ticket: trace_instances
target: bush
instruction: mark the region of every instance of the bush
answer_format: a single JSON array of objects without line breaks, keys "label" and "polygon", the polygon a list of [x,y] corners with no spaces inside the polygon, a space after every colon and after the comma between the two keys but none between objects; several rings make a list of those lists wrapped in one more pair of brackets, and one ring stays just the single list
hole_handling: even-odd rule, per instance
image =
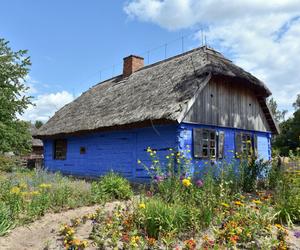
[{"label": "bush", "polygon": [[274,200],[275,204],[276,216],[277,220],[281,223],[286,223],[290,225],[297,222],[300,222],[300,172],[283,172],[279,180],[275,189]]},{"label": "bush", "polygon": [[0,236],[2,236],[6,234],[13,225],[10,215],[9,207],[8,207],[2,202],[0,202]]},{"label": "bush", "polygon": [[16,159],[12,157],[8,157],[6,156],[0,155],[0,173],[1,171],[4,172],[12,172],[16,167],[17,169],[17,161]]},{"label": "bush", "polygon": [[93,197],[94,197],[95,201],[109,200],[116,199],[126,200],[132,197],[133,193],[132,189],[128,180],[121,176],[113,172],[110,172],[110,173],[102,177],[99,181],[95,182],[92,183],[92,189],[91,189]]},{"label": "bush", "polygon": [[145,203],[145,208],[140,208],[140,215],[136,217],[140,218],[139,219],[140,227],[146,232],[149,237],[158,238],[162,234],[171,233],[169,232],[176,233],[185,231],[189,228],[191,219],[188,209],[184,205],[178,204],[167,203],[161,199],[157,198],[153,198]]}]

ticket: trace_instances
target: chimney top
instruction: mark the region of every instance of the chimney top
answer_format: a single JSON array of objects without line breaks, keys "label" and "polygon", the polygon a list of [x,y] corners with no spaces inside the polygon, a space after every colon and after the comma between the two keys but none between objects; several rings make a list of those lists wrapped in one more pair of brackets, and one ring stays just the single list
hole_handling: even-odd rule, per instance
[{"label": "chimney top", "polygon": [[126,77],[130,76],[133,73],[143,67],[144,67],[144,58],[139,56],[133,55],[129,55],[123,59],[123,76]]}]

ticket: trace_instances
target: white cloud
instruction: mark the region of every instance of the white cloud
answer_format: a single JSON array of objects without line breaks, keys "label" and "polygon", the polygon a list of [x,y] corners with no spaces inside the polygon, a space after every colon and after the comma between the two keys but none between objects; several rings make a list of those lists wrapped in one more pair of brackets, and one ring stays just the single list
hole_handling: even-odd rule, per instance
[{"label": "white cloud", "polygon": [[[228,55],[235,63],[251,72],[266,83],[271,90],[281,109],[292,109],[291,105],[300,91],[300,72],[299,68],[300,62],[300,45],[299,41],[300,35],[300,14],[300,4],[299,0],[275,0],[271,1],[251,0],[231,0],[233,1],[222,0],[131,0],[124,7],[125,12],[131,17],[143,21],[151,22],[169,30],[173,30],[192,27],[201,25],[206,28],[206,35],[208,39],[208,44]],[[195,37],[201,41],[199,32]]]},{"label": "white cloud", "polygon": [[51,116],[53,116],[55,112],[66,104],[74,100],[74,96],[68,92],[66,91],[61,91],[63,92],[52,93],[48,94],[38,95],[33,102],[36,106],[29,106],[25,112],[21,117],[23,120],[32,121],[40,120],[44,122],[48,120]]}]

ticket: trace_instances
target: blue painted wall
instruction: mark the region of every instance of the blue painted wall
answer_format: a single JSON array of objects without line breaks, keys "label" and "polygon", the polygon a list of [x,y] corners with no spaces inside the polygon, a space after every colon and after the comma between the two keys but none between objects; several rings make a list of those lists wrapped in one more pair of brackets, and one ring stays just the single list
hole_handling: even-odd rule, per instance
[{"label": "blue painted wall", "polygon": [[209,128],[214,129],[219,132],[219,131],[223,131],[225,133],[224,148],[224,153],[225,157],[218,162],[231,162],[236,161],[234,156],[235,148],[235,132],[238,131],[251,133],[257,135],[257,141],[258,157],[267,160],[271,159],[271,132],[263,132],[244,130],[232,128],[221,127],[208,125],[196,124],[185,123],[181,123],[178,127],[177,135],[178,139],[178,150],[182,152],[187,158],[192,158],[192,167],[191,172],[197,173],[202,172],[206,165],[211,163],[206,159],[194,159],[193,156],[193,133],[192,135],[193,128]]},{"label": "blue painted wall", "polygon": [[[146,171],[143,166],[137,163],[138,159],[148,166],[151,166],[151,159],[146,151],[148,146],[156,150],[159,157],[162,162],[166,161],[165,157],[169,152],[168,148],[175,148],[180,151],[184,152],[187,157],[192,157],[193,153],[192,130],[194,127],[211,128],[225,132],[224,151],[226,161],[230,161],[234,158],[235,142],[235,131],[245,131],[231,128],[223,128],[215,126],[199,125],[183,123],[179,125],[169,125],[150,127],[120,131],[93,133],[82,136],[67,137],[67,153],[66,160],[55,160],[53,157],[53,140],[44,140],[44,149],[45,167],[51,171],[61,171],[62,173],[83,176],[89,176],[94,177],[103,175],[112,170],[118,172],[127,178],[133,181],[143,181],[149,178]],[[270,133],[263,132],[251,131],[257,135],[258,151],[259,157],[267,160],[271,158]],[[195,166],[196,171],[201,171],[207,163],[207,160],[199,160],[193,159],[193,167]],[[86,154],[80,154],[80,147],[86,147]],[[190,148],[190,152],[186,151]]]},{"label": "blue painted wall", "polygon": [[[51,171],[61,171],[62,173],[83,176],[91,176],[93,177],[102,175],[112,170],[118,172],[130,180],[141,181],[148,177],[144,167],[136,163],[138,159],[149,166],[151,165],[151,161],[149,155],[146,151],[149,146],[157,150],[161,159],[165,159],[165,157],[168,152],[168,148],[176,148],[176,137],[177,125],[165,125],[145,128],[120,131],[96,133],[80,136],[67,137],[67,153],[66,160],[55,160],[53,157],[53,140],[44,140],[44,151],[45,167]],[[86,147],[86,154],[80,154],[80,147]]]}]

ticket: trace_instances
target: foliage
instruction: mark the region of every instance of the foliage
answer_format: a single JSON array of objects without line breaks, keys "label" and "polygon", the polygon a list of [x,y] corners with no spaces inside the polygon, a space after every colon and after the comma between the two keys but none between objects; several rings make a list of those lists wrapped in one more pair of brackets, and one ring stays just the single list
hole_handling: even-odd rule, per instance
[{"label": "foliage", "polygon": [[6,234],[13,225],[13,224],[10,217],[10,211],[8,207],[2,202],[0,200],[0,236],[2,236]]},{"label": "foliage", "polygon": [[11,172],[17,168],[18,164],[19,163],[17,158],[13,157],[3,156],[5,155],[0,155],[0,172]]},{"label": "foliage", "polygon": [[15,224],[22,224],[30,222],[50,211],[57,211],[68,208],[72,208],[80,206],[92,204],[93,200],[90,185],[84,181],[74,180],[64,177],[59,174],[53,174],[41,170],[37,171],[15,172],[14,173],[8,174],[3,178],[0,179],[0,202],[4,204],[10,211],[10,217]]},{"label": "foliage", "polygon": [[132,189],[128,180],[121,176],[113,172],[110,172],[110,173],[102,177],[99,181],[95,182],[92,183],[92,193],[96,201],[101,200],[122,199],[126,200],[132,197],[133,193]]},{"label": "foliage", "polygon": [[268,173],[270,166],[270,162],[262,159],[257,159],[252,158],[245,160],[241,160],[241,162],[239,166],[242,177],[238,177],[241,179],[241,183],[242,191],[245,192],[252,192],[256,190],[257,188],[257,181],[260,180],[261,182],[264,177],[265,179],[267,175],[268,177]]},{"label": "foliage", "polygon": [[8,42],[3,39],[0,39],[0,139],[0,153],[9,152],[11,151],[18,154],[21,154],[29,151],[30,149],[31,136],[29,132],[29,124],[18,119],[16,115],[22,114],[29,104],[31,104],[30,98],[22,93],[26,92],[27,88],[24,83],[27,75],[29,71],[30,61],[29,57],[26,56],[27,52],[26,50],[20,50],[15,52],[8,46]]},{"label": "foliage", "polygon": [[229,247],[229,248],[238,246],[243,249],[256,249],[260,248],[256,239],[260,239],[268,237],[272,240],[272,234],[271,229],[273,221],[273,212],[269,202],[269,196],[265,194],[261,194],[259,199],[247,200],[247,197],[239,196],[236,200],[232,201],[228,204],[224,203],[218,214],[219,219],[221,222],[221,226],[215,230],[216,244]]},{"label": "foliage", "polygon": [[35,128],[39,129],[43,124],[43,122],[39,120],[36,120],[34,125],[35,127]]},{"label": "foliage", "polygon": [[279,178],[275,190],[274,199],[275,205],[274,205],[276,212],[276,217],[279,223],[286,223],[290,225],[294,223],[300,222],[300,171],[298,170],[296,171],[287,171],[283,172],[278,176]]},{"label": "foliage", "polygon": [[283,111],[278,110],[278,106],[276,101],[275,101],[273,97],[268,100],[268,103],[267,103],[276,122],[279,123],[284,120],[285,116],[288,111],[287,110],[283,110]]},{"label": "foliage", "polygon": [[181,232],[186,230],[190,227],[191,221],[191,215],[187,207],[180,203],[168,203],[159,198],[153,198],[145,202],[145,206],[138,210],[139,214],[137,215],[138,219],[139,226],[146,232],[147,236],[157,239],[161,236],[167,233],[176,233]]}]

